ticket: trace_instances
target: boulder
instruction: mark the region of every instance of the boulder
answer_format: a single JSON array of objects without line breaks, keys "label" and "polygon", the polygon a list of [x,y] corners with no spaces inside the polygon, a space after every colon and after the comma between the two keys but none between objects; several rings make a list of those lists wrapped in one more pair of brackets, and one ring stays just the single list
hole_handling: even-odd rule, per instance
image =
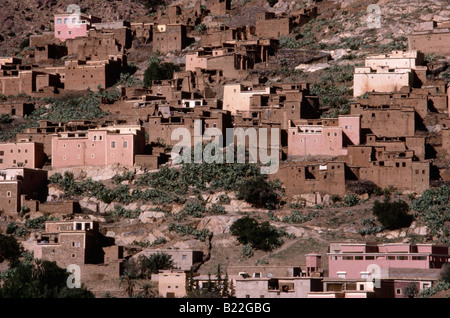
[{"label": "boulder", "polygon": [[155,222],[156,219],[160,219],[165,217],[167,215],[163,212],[149,211],[151,212],[142,212],[139,217],[139,220],[143,223],[151,223]]},{"label": "boulder", "polygon": [[205,217],[201,220],[197,226],[198,231],[199,230],[206,229],[214,234],[220,234],[229,233],[231,225],[239,218],[236,216],[231,216],[221,215],[219,216],[211,216]]}]

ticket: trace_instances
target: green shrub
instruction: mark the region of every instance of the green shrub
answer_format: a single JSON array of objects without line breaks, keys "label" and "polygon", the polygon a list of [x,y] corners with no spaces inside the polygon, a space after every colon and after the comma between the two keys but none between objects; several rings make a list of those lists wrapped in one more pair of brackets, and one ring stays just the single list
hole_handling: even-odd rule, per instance
[{"label": "green shrub", "polygon": [[203,215],[206,211],[206,209],[201,203],[197,202],[190,202],[186,203],[183,209],[183,210],[185,213],[194,217],[202,217]]},{"label": "green shrub", "polygon": [[54,221],[58,220],[57,218],[53,217],[40,216],[40,217],[33,219],[29,219],[25,221],[25,227],[28,229],[45,229],[45,222],[48,221]]},{"label": "green shrub", "polygon": [[219,202],[223,204],[229,204],[231,201],[232,200],[228,197],[229,196],[225,194],[221,194],[218,199],[219,199]]},{"label": "green shrub", "polygon": [[318,216],[318,212],[316,211],[313,212],[308,214],[303,215],[298,211],[294,211],[288,216],[284,216],[282,219],[282,221],[286,223],[290,223],[299,224],[307,222],[311,220],[312,220]]},{"label": "green shrub", "polygon": [[115,175],[112,179],[112,180],[115,184],[119,184],[124,181],[129,181],[133,180],[135,174],[134,171],[128,171],[121,175]]},{"label": "green shrub", "polygon": [[139,264],[141,269],[141,277],[146,278],[151,278],[151,274],[157,274],[160,270],[169,269],[174,266],[174,262],[171,255],[163,252],[157,252],[147,257],[144,255],[140,255],[138,259]]},{"label": "green shrub", "polygon": [[418,294],[418,298],[429,298],[441,291],[445,291],[449,289],[450,289],[450,283],[442,281],[438,281],[435,285],[429,288],[423,290]]},{"label": "green shrub", "polygon": [[376,226],[375,221],[373,217],[369,217],[361,220],[360,223],[361,225],[366,226],[366,227],[358,229],[358,233],[363,236],[370,235],[374,235],[383,231],[385,227],[381,226]]},{"label": "green shrub", "polygon": [[11,123],[12,121],[11,115],[7,114],[1,114],[0,117],[0,124],[4,124]]},{"label": "green shrub", "polygon": [[208,213],[214,215],[222,215],[226,214],[226,212],[225,208],[221,205],[215,203],[213,204],[212,204],[208,210]]},{"label": "green shrub", "polygon": [[129,218],[138,218],[141,212],[140,209],[130,210],[124,208],[120,205],[115,205],[114,208],[115,209],[111,211],[111,214],[116,217]]},{"label": "green shrub", "polygon": [[168,227],[169,231],[173,231],[183,236],[189,235],[193,235],[198,239],[201,241],[205,241],[211,234],[208,230],[205,229],[201,230],[197,230],[192,227],[192,226],[188,225],[184,225],[180,224],[170,223]]},{"label": "green shrub", "polygon": [[359,203],[359,199],[356,194],[351,193],[344,196],[343,201],[347,206],[354,206],[358,204]]},{"label": "green shrub", "polygon": [[415,216],[421,219],[427,227],[430,234],[439,238],[443,242],[450,243],[448,239],[448,230],[445,223],[450,221],[450,187],[444,185],[439,188],[433,188],[425,190],[420,197],[411,202],[411,207],[415,212]]}]

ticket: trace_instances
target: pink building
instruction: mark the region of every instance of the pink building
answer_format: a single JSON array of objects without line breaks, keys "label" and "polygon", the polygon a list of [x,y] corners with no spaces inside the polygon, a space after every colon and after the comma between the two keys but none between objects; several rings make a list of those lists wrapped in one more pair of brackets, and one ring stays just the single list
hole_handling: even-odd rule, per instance
[{"label": "pink building", "polygon": [[19,142],[17,143],[0,143],[0,169],[12,168],[21,167],[34,169],[35,168],[40,168],[43,166],[44,156],[44,147],[42,143],[30,142]]},{"label": "pink building", "polygon": [[329,278],[335,278],[356,279],[367,278],[375,272],[379,271],[379,278],[384,278],[389,277],[389,269],[394,268],[427,269],[440,268],[450,260],[450,256],[448,250],[448,246],[444,246],[429,244],[393,243],[381,244],[359,243],[332,243],[328,254],[329,272]]},{"label": "pink building", "polygon": [[340,116],[338,118],[321,119],[309,120],[303,120],[296,123],[290,122],[290,126],[288,129],[288,157],[317,156],[343,156],[347,155],[347,145],[360,145],[360,135],[361,119],[360,115]]},{"label": "pink building", "polygon": [[54,19],[54,34],[55,38],[64,41],[68,39],[72,39],[78,37],[83,37],[87,36],[87,32],[91,27],[92,23],[100,23],[101,19],[93,16],[80,13],[67,13],[63,14],[55,14]]},{"label": "pink building", "polygon": [[57,168],[61,167],[80,166],[100,166],[116,164],[127,166],[134,166],[134,156],[143,152],[145,144],[145,134],[144,130],[141,126],[125,125],[123,126],[113,126],[91,129],[86,131],[66,132],[57,133],[52,136],[52,167]]}]

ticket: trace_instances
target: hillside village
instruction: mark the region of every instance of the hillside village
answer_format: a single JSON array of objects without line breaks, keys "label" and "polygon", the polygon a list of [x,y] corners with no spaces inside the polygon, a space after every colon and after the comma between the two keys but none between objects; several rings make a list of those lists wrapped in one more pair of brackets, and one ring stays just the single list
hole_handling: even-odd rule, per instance
[{"label": "hillside village", "polygon": [[[371,27],[367,19],[369,1],[288,1],[244,0],[201,0],[190,2],[141,1],[139,9],[146,14],[128,14],[126,19],[107,18],[79,5],[53,7],[57,1],[41,3],[52,15],[38,34],[30,34],[20,47],[0,58],[0,239],[16,239],[22,247],[20,258],[39,264],[47,260],[64,269],[78,267],[80,284],[97,298],[117,297],[356,298],[448,297],[450,288],[449,273],[450,127],[450,33],[449,6],[434,0],[420,20],[413,17],[422,9],[407,13],[415,23],[404,22],[403,29],[385,31],[396,24],[384,16],[381,28]],[[192,149],[198,139],[204,155],[212,144],[237,154],[231,162],[177,162],[172,155],[180,140],[172,137],[182,128],[187,132]],[[245,137],[244,162],[236,161],[240,148],[224,139],[204,137],[205,132],[252,131]],[[8,273],[15,264],[0,248],[0,297],[7,297]],[[256,157],[270,153],[270,164],[279,163],[274,173],[262,174],[265,164],[249,162],[256,147],[262,148],[262,140],[269,141]],[[357,37],[340,20],[350,15],[356,16]],[[378,7],[385,10],[389,4],[381,0]],[[180,153],[190,159],[195,154]]]}]

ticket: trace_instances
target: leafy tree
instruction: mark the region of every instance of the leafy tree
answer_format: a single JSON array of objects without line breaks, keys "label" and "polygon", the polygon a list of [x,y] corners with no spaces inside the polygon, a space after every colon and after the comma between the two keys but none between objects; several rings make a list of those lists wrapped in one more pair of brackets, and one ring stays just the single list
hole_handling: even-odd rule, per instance
[{"label": "leafy tree", "polygon": [[157,80],[173,79],[173,73],[181,70],[179,65],[168,62],[162,62],[158,60],[154,60],[149,63],[149,65],[144,74],[144,87],[148,87],[152,85],[152,81]]},{"label": "leafy tree", "polygon": [[168,254],[163,252],[159,252],[152,254],[148,258],[144,255],[139,256],[138,261],[140,265],[141,269],[141,275],[146,278],[151,277],[151,274],[155,274],[159,272],[159,270],[168,269],[172,268],[174,264],[172,257]]},{"label": "leafy tree", "polygon": [[258,207],[271,207],[275,206],[278,202],[278,196],[271,185],[261,176],[257,176],[259,177],[252,178],[245,181],[240,187],[237,194],[237,197],[243,199],[247,202],[252,204]]},{"label": "leafy tree", "polygon": [[76,291],[68,291],[66,285],[69,274],[65,269],[59,267],[55,262],[35,260],[31,261],[22,261],[16,267],[11,268],[0,276],[0,298],[66,298],[70,296],[79,298],[89,296],[91,299],[94,295],[83,287]]},{"label": "leafy tree", "polygon": [[15,263],[18,259],[23,251],[23,248],[17,240],[12,236],[0,234],[0,263],[1,263],[5,260],[9,260],[11,265],[11,263]]},{"label": "leafy tree", "polygon": [[135,289],[138,284],[137,278],[132,274],[128,272],[125,272],[120,278],[120,286],[125,285],[125,290],[128,296],[128,297],[132,297]]},{"label": "leafy tree", "polygon": [[222,276],[222,272],[220,264],[218,264],[217,269],[216,275],[216,279],[213,281],[211,273],[208,273],[208,280],[206,284],[204,284],[202,288],[199,288],[198,282],[194,280],[193,271],[191,270],[188,283],[187,290],[187,297],[192,298],[229,298],[234,297],[234,292],[230,284],[228,275],[227,273],[223,279]]},{"label": "leafy tree", "polygon": [[413,216],[408,214],[409,209],[409,205],[403,200],[399,200],[394,202],[390,202],[389,198],[385,198],[384,202],[375,201],[372,210],[373,214],[377,217],[378,221],[383,225],[383,227],[389,230],[393,230],[405,227],[409,227],[413,219]]},{"label": "leafy tree", "polygon": [[250,244],[252,248],[259,249],[265,251],[269,251],[277,247],[281,246],[283,242],[280,234],[275,227],[271,226],[268,222],[264,222],[260,224],[253,218],[246,216],[235,221],[230,228],[231,234],[237,237],[238,241],[242,244]]},{"label": "leafy tree", "polygon": [[140,0],[140,1],[148,11],[149,13],[153,13],[156,12],[159,6],[162,6],[166,4],[165,0]]}]

